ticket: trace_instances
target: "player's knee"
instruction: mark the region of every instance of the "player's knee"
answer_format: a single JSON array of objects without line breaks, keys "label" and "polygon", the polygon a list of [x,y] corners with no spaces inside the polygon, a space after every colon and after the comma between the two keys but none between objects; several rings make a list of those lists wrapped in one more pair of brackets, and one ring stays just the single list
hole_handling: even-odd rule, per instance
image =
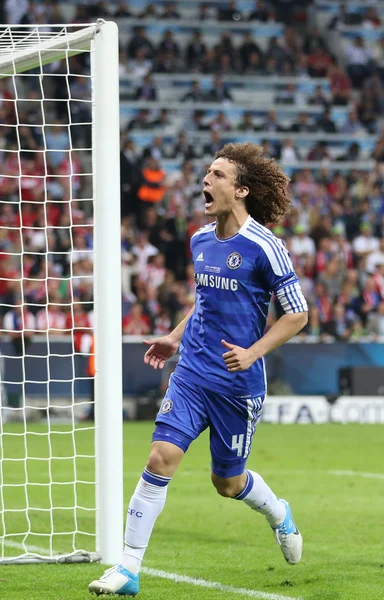
[{"label": "player's knee", "polygon": [[217,493],[223,497],[232,498],[236,497],[240,492],[241,494],[242,489],[237,479],[233,478],[224,479],[226,478],[221,478],[212,473],[211,477],[213,485],[216,489]]},{"label": "player's knee", "polygon": [[152,473],[166,477],[171,477],[178,463],[177,457],[175,457],[173,452],[168,448],[165,450],[155,444],[151,449],[151,451],[147,463],[146,468]]},{"label": "player's knee", "polygon": [[164,472],[167,468],[167,462],[166,458],[162,454],[162,453],[157,450],[152,450],[147,462],[146,468],[151,472],[160,475],[164,475]]}]

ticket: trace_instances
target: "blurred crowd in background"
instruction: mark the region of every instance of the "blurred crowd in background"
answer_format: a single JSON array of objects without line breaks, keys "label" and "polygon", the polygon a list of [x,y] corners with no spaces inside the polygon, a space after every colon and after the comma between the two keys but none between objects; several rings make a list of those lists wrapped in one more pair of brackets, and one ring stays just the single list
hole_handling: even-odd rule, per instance
[{"label": "blurred crowd in background", "polygon": [[[135,80],[131,100],[139,102],[138,110],[121,128],[121,222],[123,333],[129,335],[165,335],[189,312],[195,297],[194,271],[189,248],[190,237],[206,222],[202,184],[204,174],[228,131],[260,136],[265,154],[295,168],[291,172],[292,210],[284,222],[270,228],[286,242],[309,305],[309,322],[297,340],[351,341],[384,339],[384,91],[384,36],[371,49],[361,36],[355,36],[346,47],[343,61],[332,53],[327,43],[327,32],[335,32],[342,24],[371,29],[383,25],[378,11],[372,6],[359,13],[349,13],[347,5],[341,5],[338,13],[331,16],[324,32],[310,25],[308,14],[311,4],[277,0],[267,2],[259,1],[244,15],[233,2],[196,4],[196,19],[202,27],[186,37],[182,48],[169,28],[158,45],[142,26],[132,26],[128,41],[120,47],[120,75]],[[15,345],[20,344],[20,329],[25,328],[24,345],[33,334],[50,330],[51,335],[63,335],[75,329],[75,349],[79,352],[93,325],[93,232],[91,166],[91,88],[88,53],[70,58],[70,77],[64,60],[48,67],[42,83],[38,77],[0,79],[0,284],[2,328],[14,336]],[[244,110],[237,122],[227,118],[225,108],[235,104],[228,76],[233,75],[328,78],[330,92],[326,94],[320,84],[304,97],[292,83],[280,86],[271,108],[256,121],[251,110]],[[163,133],[175,117],[171,109],[150,106],[159,99],[155,74],[190,73],[192,85],[180,98],[180,104],[198,102],[199,109],[191,109],[172,143],[164,144]],[[72,22],[81,23],[100,18],[180,19],[178,3],[148,4],[140,11],[132,12],[128,3],[91,2],[77,6]],[[65,14],[55,1],[33,2],[4,2],[4,23],[65,23]],[[271,37],[265,49],[247,32],[240,45],[234,45],[224,21],[237,22],[283,23],[283,37]],[[357,137],[338,158],[340,169],[329,168],[330,154],[326,135],[339,133]],[[377,135],[369,157],[373,168],[362,170],[359,139],[369,135]],[[213,48],[204,41],[204,21],[223,23],[219,41]],[[290,134],[324,134],[302,156]],[[276,108],[282,105],[301,107],[289,125],[276,117]],[[337,106],[348,107],[348,117],[342,125],[333,122],[331,108]],[[203,90],[192,74],[212,75],[212,87]],[[282,313],[274,298],[268,320],[269,327]],[[151,134],[149,144],[143,146],[134,141],[136,132]],[[224,109],[211,118],[208,103],[222,104]],[[301,160],[323,163],[320,168],[299,167]],[[167,169],[168,159],[179,160],[178,168]],[[304,108],[312,106],[321,110],[314,114]],[[355,163],[345,170],[342,162]],[[263,139],[263,132],[277,135]],[[201,132],[205,135],[201,144],[197,141]]]}]

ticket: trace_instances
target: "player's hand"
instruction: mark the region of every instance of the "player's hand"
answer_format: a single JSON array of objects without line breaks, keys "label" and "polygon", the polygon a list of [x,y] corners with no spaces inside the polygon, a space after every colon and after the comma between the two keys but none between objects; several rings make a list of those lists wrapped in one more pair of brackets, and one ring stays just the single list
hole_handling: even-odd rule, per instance
[{"label": "player's hand", "polygon": [[180,343],[169,335],[163,337],[155,338],[151,340],[143,340],[143,343],[149,345],[150,347],[144,355],[144,362],[155,369],[164,367],[165,362],[177,352]]},{"label": "player's hand", "polygon": [[243,371],[247,369],[255,362],[256,358],[253,353],[250,349],[246,349],[233,344],[231,344],[224,340],[221,340],[221,342],[229,351],[224,353],[222,356],[227,366],[228,371],[232,372]]}]

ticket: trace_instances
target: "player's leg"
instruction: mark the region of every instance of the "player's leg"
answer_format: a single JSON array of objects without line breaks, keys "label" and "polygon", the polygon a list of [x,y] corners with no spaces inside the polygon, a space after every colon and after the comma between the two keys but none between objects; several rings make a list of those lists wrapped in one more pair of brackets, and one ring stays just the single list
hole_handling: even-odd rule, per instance
[{"label": "player's leg", "polygon": [[[273,491],[259,474],[250,470],[246,470],[246,461],[249,454],[257,422],[261,415],[263,398],[231,398],[220,396],[220,398],[211,399],[210,424],[212,467],[212,481],[218,492],[223,496],[243,501],[254,510],[265,516],[266,520],[272,528],[285,558],[289,564],[296,564],[301,560],[302,546],[302,537],[295,524],[289,504],[284,499],[279,499]],[[220,402],[220,419],[217,418],[217,412],[213,406]]]},{"label": "player's leg", "polygon": [[100,579],[93,581],[89,586],[89,592],[97,594],[115,594],[125,596],[135,596],[139,591],[139,573],[142,561],[156,521],[164,507],[166,500],[168,484],[176,471],[184,455],[184,450],[170,442],[162,441],[153,441],[147,463],[129,503],[126,520],[123,557],[121,563],[107,570]]},{"label": "player's leg", "polygon": [[190,444],[208,424],[201,410],[199,398],[195,388],[172,378],[156,420],[156,428],[153,436],[150,454],[145,468],[129,504],[127,515],[122,563],[106,571],[100,579],[92,582],[89,587],[90,591],[97,594],[115,594],[129,596],[135,596],[139,590],[139,573],[144,554],[148,545],[154,525],[165,504],[168,485]]}]

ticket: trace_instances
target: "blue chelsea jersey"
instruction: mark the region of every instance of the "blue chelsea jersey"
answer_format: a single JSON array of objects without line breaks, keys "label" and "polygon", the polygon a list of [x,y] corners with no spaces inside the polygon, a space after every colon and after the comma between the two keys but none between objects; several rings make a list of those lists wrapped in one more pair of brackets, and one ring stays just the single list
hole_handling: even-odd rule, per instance
[{"label": "blue chelsea jersey", "polygon": [[284,244],[267,229],[249,216],[244,224],[235,236],[222,240],[216,237],[216,223],[204,226],[193,235],[191,242],[196,284],[196,296],[195,309],[186,326],[180,345],[180,355],[175,374],[213,391],[234,395],[257,396],[266,392],[266,379],[263,359],[258,360],[247,370],[234,373],[229,373],[221,354],[228,351],[221,343],[222,339],[247,349],[263,336],[272,292],[276,294],[286,314],[307,311],[307,305],[303,295],[288,252]]}]

